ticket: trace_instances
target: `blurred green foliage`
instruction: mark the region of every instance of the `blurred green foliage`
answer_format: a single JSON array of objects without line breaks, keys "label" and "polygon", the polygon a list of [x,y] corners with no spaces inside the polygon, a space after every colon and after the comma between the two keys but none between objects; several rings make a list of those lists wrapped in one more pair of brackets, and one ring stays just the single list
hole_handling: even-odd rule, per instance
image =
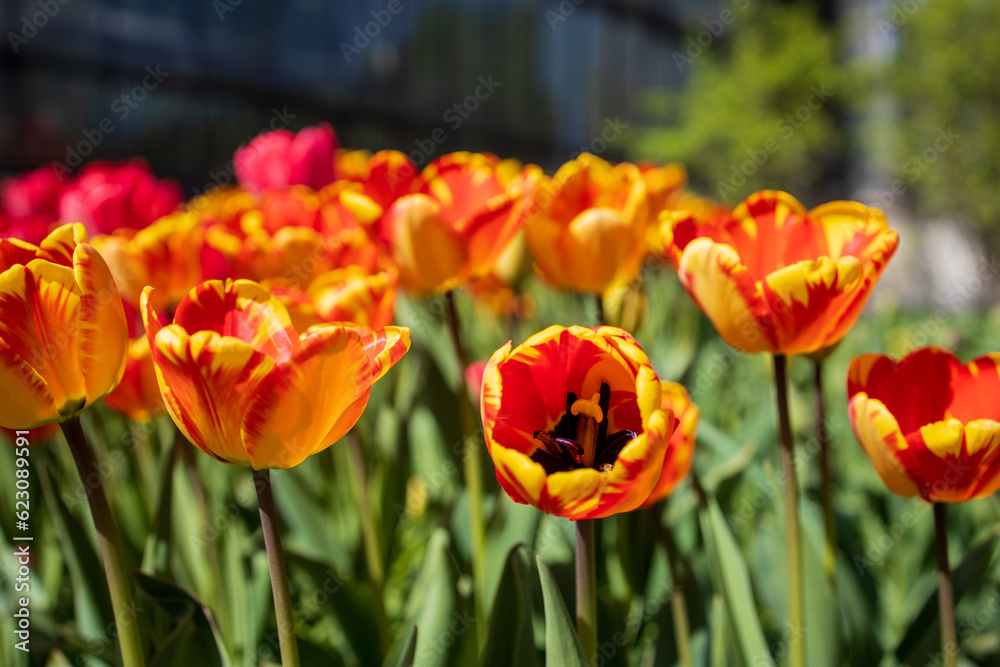
[{"label": "blurred green foliage", "polygon": [[[995,187],[1000,175],[1000,45],[994,30],[1000,23],[1000,4],[989,0],[949,0],[945,2],[895,2],[879,27],[881,34],[898,39],[898,52],[868,93],[874,96],[888,94],[895,109],[893,153],[887,167],[891,179],[899,179],[910,190],[920,211],[926,215],[955,215],[983,230],[1000,230],[1000,191]],[[938,139],[941,131],[953,135],[950,144]]]},{"label": "blurred green foliage", "polygon": [[846,136],[836,114],[843,94],[844,74],[837,62],[833,31],[820,23],[810,5],[733,3],[726,12],[703,23],[696,23],[673,56],[674,64],[690,78],[682,90],[650,89],[640,100],[640,109],[652,122],[635,134],[631,157],[661,162],[680,161],[687,166],[694,186],[719,200],[734,203],[757,190],[776,187],[801,194],[828,176],[841,157]]}]

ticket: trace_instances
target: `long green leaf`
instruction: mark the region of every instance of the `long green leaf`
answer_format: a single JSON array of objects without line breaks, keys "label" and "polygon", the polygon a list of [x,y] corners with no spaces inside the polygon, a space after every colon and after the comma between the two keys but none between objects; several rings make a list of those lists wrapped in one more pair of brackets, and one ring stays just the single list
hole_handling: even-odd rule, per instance
[{"label": "long green leaf", "polygon": [[551,571],[540,557],[536,557],[542,589],[545,618],[545,667],[588,667],[589,663],[580,644],[578,635]]},{"label": "long green leaf", "polygon": [[531,667],[539,665],[539,657],[534,645],[532,625],[531,583],[528,579],[526,569],[527,554],[524,545],[516,545],[509,551],[489,620],[487,639],[480,663],[482,667]]}]

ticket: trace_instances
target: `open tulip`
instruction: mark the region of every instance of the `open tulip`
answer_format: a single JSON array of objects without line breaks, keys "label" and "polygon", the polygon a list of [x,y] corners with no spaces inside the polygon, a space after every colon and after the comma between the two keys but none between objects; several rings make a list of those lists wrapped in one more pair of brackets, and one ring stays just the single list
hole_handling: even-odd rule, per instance
[{"label": "open tulip", "polygon": [[670,495],[681,481],[685,478],[691,467],[696,439],[700,413],[696,404],[692,402],[687,390],[680,383],[663,381],[661,386],[662,392],[662,410],[673,414],[675,421],[675,428],[670,437],[661,474],[652,492],[642,506],[648,507]]},{"label": "open tulip", "polygon": [[305,128],[296,134],[287,130],[277,130],[259,135],[248,144],[235,151],[234,160],[236,175],[240,185],[252,192],[260,192],[267,189],[303,184],[316,191],[334,181],[335,155],[337,140],[332,127],[324,123],[317,126]]},{"label": "open tulip", "polygon": [[613,327],[588,328],[552,326],[512,349],[510,342],[493,355],[483,373],[481,408],[485,439],[502,487],[514,501],[535,506],[545,512],[575,520],[599,518],[635,509],[649,497],[661,475],[674,418],[662,409],[661,385],[644,352],[628,333]]},{"label": "open tulip", "polygon": [[919,496],[930,502],[958,503],[993,494],[1000,486],[1000,360],[1000,354],[989,354],[963,365],[947,350],[930,347],[916,350],[899,361],[875,353],[853,358],[848,371],[849,414],[854,433],[882,479],[892,492],[902,496]]},{"label": "open tulip", "polygon": [[562,166],[548,184],[536,191],[537,213],[525,228],[527,242],[539,272],[547,281],[560,288],[600,295],[617,282],[627,282],[635,276],[645,256],[649,209],[646,183],[638,168],[631,164],[612,165],[597,157],[586,153]]},{"label": "open tulip", "polygon": [[489,272],[523,224],[528,203],[525,195],[535,183],[535,179],[520,179],[508,185],[501,161],[490,155],[467,153],[454,153],[437,159],[423,171],[421,191],[398,198],[386,211],[379,227],[381,240],[398,269],[400,283],[407,291],[420,295],[451,290]]},{"label": "open tulip", "polygon": [[0,238],[0,386],[4,386],[4,400],[0,402],[0,426],[21,429],[32,428],[45,423],[70,419],[114,389],[123,375],[126,359],[128,330],[119,294],[111,273],[103,259],[88,243],[85,229],[79,223],[58,227],[37,246],[18,240]]},{"label": "open tulip", "polygon": [[409,332],[406,328],[387,327],[379,330],[339,325],[319,325],[297,334],[284,306],[259,284],[247,280],[209,281],[193,289],[178,306],[173,323],[164,325],[150,306],[152,288],[146,288],[142,298],[142,310],[159,385],[167,409],[180,430],[198,448],[222,462],[252,467],[256,470],[292,467],[343,437],[358,420],[367,403],[372,385],[409,349]]},{"label": "open tulip", "polygon": [[810,354],[838,343],[857,320],[872,290],[898,245],[898,233],[889,227],[882,211],[853,202],[833,201],[809,211],[787,193],[762,190],[743,201],[728,216],[705,223],[688,214],[666,212],[660,220],[665,250],[676,266],[682,284],[724,338],[735,349],[745,352],[769,352],[788,355]]}]

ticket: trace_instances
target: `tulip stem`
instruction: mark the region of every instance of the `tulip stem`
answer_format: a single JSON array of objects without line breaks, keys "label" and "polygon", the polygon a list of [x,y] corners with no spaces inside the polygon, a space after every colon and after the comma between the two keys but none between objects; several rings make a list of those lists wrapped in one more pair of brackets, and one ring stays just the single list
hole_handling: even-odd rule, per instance
[{"label": "tulip stem", "polygon": [[596,555],[593,519],[575,521],[575,566],[576,588],[576,616],[578,635],[585,655],[590,665],[595,665],[597,654],[597,607],[596,584]]},{"label": "tulip stem", "polygon": [[138,616],[132,595],[129,577],[126,568],[117,527],[104,491],[102,475],[98,469],[78,416],[60,424],[71,451],[87,496],[98,539],[111,599],[124,667],[142,667],[145,663],[145,656],[139,631]]},{"label": "tulip stem", "polygon": [[948,556],[946,508],[944,503],[934,502],[935,538],[939,590],[938,594],[941,631],[942,652],[945,667],[957,667],[958,648],[957,633],[955,619],[953,585]]},{"label": "tulip stem", "polygon": [[830,455],[830,439],[826,421],[822,374],[823,364],[822,360],[815,360],[814,366],[815,420],[815,427],[820,449],[820,494],[823,511],[826,542],[825,548],[824,565],[832,590],[836,592],[836,519],[833,502],[833,479]]},{"label": "tulip stem", "polygon": [[795,466],[794,441],[789,418],[786,369],[787,359],[786,355],[775,354],[773,360],[776,386],[782,471],[784,479],[785,523],[789,594],[789,617],[791,636],[796,639],[789,646],[791,667],[805,667],[803,634],[803,598],[801,544],[799,515],[798,480]]},{"label": "tulip stem", "polygon": [[454,298],[454,291],[447,291],[444,296],[447,305],[448,323],[459,366],[459,377],[458,396],[461,425],[465,445],[462,449],[463,468],[466,483],[469,513],[471,553],[474,597],[477,611],[477,641],[480,652],[485,645],[486,638],[485,579],[485,526],[482,512],[483,496],[483,482],[478,442],[471,435],[473,428],[473,418],[465,375],[469,362],[462,338],[460,321]]},{"label": "tulip stem", "polygon": [[601,294],[597,294],[595,297],[596,308],[597,324],[598,326],[602,326],[606,325],[606,315],[603,302],[603,298]]},{"label": "tulip stem", "polygon": [[669,529],[662,524],[660,514],[656,509],[650,509],[649,514],[653,521],[654,531],[666,552],[667,560],[672,582],[672,588],[670,598],[675,640],[679,662],[682,667],[693,667],[694,662],[689,639],[690,632],[685,599],[682,586],[682,563],[675,543]]},{"label": "tulip stem", "polygon": [[269,469],[252,471],[258,501],[260,518],[269,567],[282,667],[299,667],[299,658],[293,618],[290,589],[274,503]]}]

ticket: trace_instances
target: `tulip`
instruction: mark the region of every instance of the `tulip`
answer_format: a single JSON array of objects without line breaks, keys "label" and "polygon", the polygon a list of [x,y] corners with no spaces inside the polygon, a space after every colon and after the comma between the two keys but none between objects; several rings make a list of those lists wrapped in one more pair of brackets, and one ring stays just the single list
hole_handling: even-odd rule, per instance
[{"label": "tulip", "polygon": [[417,168],[405,153],[392,150],[384,150],[367,157],[361,162],[358,150],[353,152],[350,167],[344,167],[341,177],[356,183],[360,184],[362,193],[384,209],[388,208],[398,199],[404,195],[419,191],[422,181]]},{"label": "tulip", "polygon": [[18,238],[37,245],[46,237],[51,227],[59,219],[59,200],[63,185],[63,176],[54,166],[46,165],[15,178],[4,179],[0,184],[0,237]]},{"label": "tulip", "polygon": [[545,279],[557,287],[601,296],[612,284],[629,282],[637,273],[646,254],[645,236],[649,221],[649,204],[646,184],[638,168],[630,164],[612,165],[590,154],[584,154],[560,168],[547,186],[537,190],[535,205],[537,213],[525,228],[528,245],[538,270]]},{"label": "tulip", "polygon": [[598,518],[635,509],[650,497],[664,466],[668,440],[672,431],[672,416],[662,409],[661,386],[644,352],[628,333],[612,327],[583,328],[553,326],[533,336],[513,350],[510,343],[495,352],[483,373],[481,408],[485,437],[501,486],[515,502],[532,505],[545,512],[575,520]]},{"label": "tulip", "polygon": [[122,378],[126,362],[128,329],[120,297],[111,272],[99,254],[88,243],[85,227],[78,223],[59,226],[37,246],[18,240],[0,239],[0,386],[4,386],[4,401],[0,402],[0,427],[24,430],[59,421],[85,487],[109,588],[124,667],[142,667],[144,657],[135,608],[115,522],[103,490],[102,476],[94,459],[78,417],[83,410],[112,391]]},{"label": "tulip", "polygon": [[535,179],[516,180],[507,187],[501,162],[489,154],[455,153],[436,159],[421,175],[423,183],[419,192],[399,197],[386,211],[380,223],[380,240],[398,268],[400,283],[407,291],[419,295],[447,291],[488,273],[524,223],[528,200],[525,195],[535,185]]},{"label": "tulip", "polygon": [[6,400],[0,402],[0,425],[17,429],[30,429],[48,422],[63,421],[76,417],[84,409],[112,391],[121,379],[125,367],[128,331],[118,291],[108,266],[87,240],[86,230],[79,223],[58,227],[37,246],[17,240],[0,239],[0,383],[5,389]]},{"label": "tulip", "polygon": [[938,568],[940,624],[944,662],[949,667],[957,665],[957,632],[954,613],[954,595],[948,556],[945,503],[960,503],[994,494],[1000,486],[1000,405],[996,400],[1000,392],[1000,354],[983,355],[964,365],[946,350],[926,346],[897,361],[880,354],[868,354],[853,358],[848,371],[849,416],[854,434],[882,480],[892,492],[905,497],[919,496],[934,505],[936,559]]},{"label": "tulip", "polygon": [[328,124],[323,123],[317,126],[305,128],[296,134],[282,129],[259,135],[248,144],[237,149],[234,156],[235,172],[240,185],[255,194],[271,188],[282,188],[295,185],[304,185],[316,191],[334,181],[335,153],[337,146],[337,140],[333,130]]},{"label": "tulip", "polygon": [[379,330],[339,325],[314,326],[298,335],[284,306],[259,284],[247,280],[208,281],[192,290],[176,309],[173,323],[164,325],[150,305],[154,290],[148,286],[142,296],[142,312],[159,386],[168,411],[182,433],[199,449],[222,462],[260,469],[290,468],[344,436],[364,411],[372,386],[409,349],[409,332],[406,328],[387,327]]},{"label": "tulip", "polygon": [[1000,486],[1000,406],[995,399],[1000,393],[1000,354],[985,355],[964,365],[944,349],[929,347],[916,350],[897,362],[884,355],[868,354],[853,358],[848,371],[849,414],[854,433],[879,475],[891,491],[904,497],[919,496],[929,502],[959,503],[993,494]]},{"label": "tulip", "polygon": [[593,659],[597,651],[596,574],[596,551],[593,520],[640,507],[653,490],[662,471],[674,417],[662,409],[661,385],[643,350],[627,332],[613,327],[587,328],[551,326],[512,350],[510,342],[495,352],[483,372],[480,403],[485,439],[501,486],[515,502],[532,505],[545,512],[575,520],[576,558],[577,628],[585,655]]},{"label": "tulip", "polygon": [[388,271],[370,274],[356,265],[323,273],[304,290],[278,285],[270,288],[273,295],[286,307],[296,330],[302,331],[313,325],[325,323],[352,323],[375,329],[383,328],[391,324],[395,310],[396,292],[396,275]]},{"label": "tulip", "polygon": [[813,353],[838,343],[858,318],[872,290],[898,244],[898,232],[889,228],[882,211],[851,202],[830,202],[807,212],[798,201],[784,192],[762,191],[744,200],[728,217],[705,223],[688,214],[666,212],[661,219],[662,242],[685,288],[731,347],[744,352],[767,352],[788,355]]},{"label": "tulip", "polygon": [[699,420],[699,409],[691,400],[690,396],[682,385],[676,382],[662,381],[662,411],[673,414],[676,426],[669,440],[662,470],[655,487],[642,506],[648,507],[670,495],[687,474],[691,467]]},{"label": "tulip", "polygon": [[154,221],[175,211],[182,202],[180,185],[172,180],[158,180],[142,159],[135,159],[119,163],[99,161],[86,165],[62,192],[59,205],[59,219],[68,222],[82,222],[92,234],[108,234],[122,229],[126,234],[144,228]]}]

